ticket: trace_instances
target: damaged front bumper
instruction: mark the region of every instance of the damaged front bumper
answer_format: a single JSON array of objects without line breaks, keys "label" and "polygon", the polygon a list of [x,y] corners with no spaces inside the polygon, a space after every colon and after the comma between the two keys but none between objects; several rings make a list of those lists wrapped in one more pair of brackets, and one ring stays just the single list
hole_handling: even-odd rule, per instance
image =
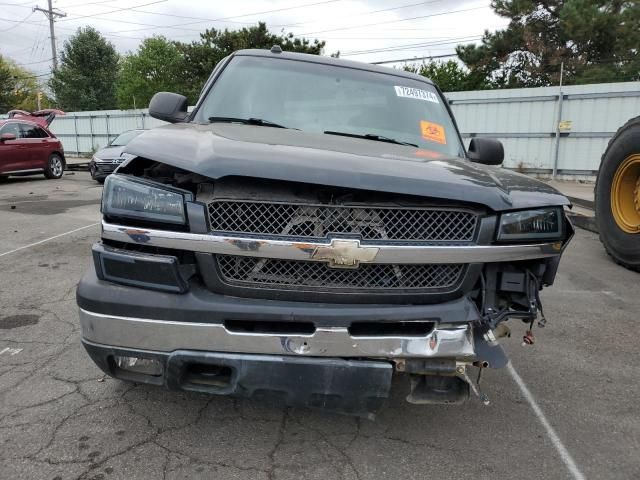
[{"label": "damaged front bumper", "polygon": [[310,334],[282,333],[259,333],[232,331],[223,324],[170,321],[106,315],[80,309],[80,320],[83,339],[99,344],[164,352],[171,352],[182,349],[219,352],[241,352],[253,354],[296,355],[314,357],[367,358],[451,358],[461,361],[473,362],[477,360],[474,345],[472,327],[468,324],[437,324],[428,334],[417,336],[361,336],[352,334],[349,327],[311,327],[315,330]]},{"label": "damaged front bumper", "polygon": [[[481,363],[500,368],[506,360],[500,346],[491,347],[475,327],[480,317],[475,305],[467,298],[431,305],[340,305],[242,299],[217,294],[193,282],[189,291],[180,295],[147,289],[142,297],[139,289],[98,279],[92,267],[79,285],[77,293],[83,344],[98,366],[113,377],[175,389],[248,397],[270,393],[282,397],[288,405],[317,407],[367,417],[373,415],[388,396],[393,371],[405,372],[415,379],[424,375],[424,371],[439,367],[439,374],[454,389],[447,394],[445,385],[438,386],[442,398],[430,398],[422,381],[407,398],[415,403],[452,403],[467,398],[469,389],[464,378],[468,366]],[[402,329],[376,331],[381,324]]]},{"label": "damaged front bumper", "polygon": [[485,356],[479,361],[475,344],[484,342],[468,324],[454,325],[439,325],[426,335],[418,337],[361,337],[350,334],[348,328],[318,328],[314,333],[306,335],[231,332],[223,325],[141,319],[104,315],[80,310],[83,344],[95,363],[107,374],[120,379],[163,386],[170,389],[243,397],[254,397],[266,394],[278,397],[290,406],[320,407],[326,410],[372,418],[389,396],[394,369],[411,375],[411,392],[406,399],[412,403],[460,403],[469,396],[469,385],[475,391],[476,387],[466,374],[468,365],[488,362]]}]

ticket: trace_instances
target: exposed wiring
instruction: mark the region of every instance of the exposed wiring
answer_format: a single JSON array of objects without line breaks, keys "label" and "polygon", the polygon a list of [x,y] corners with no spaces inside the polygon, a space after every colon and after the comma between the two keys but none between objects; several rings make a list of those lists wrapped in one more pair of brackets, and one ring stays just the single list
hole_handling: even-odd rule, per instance
[{"label": "exposed wiring", "polygon": [[530,321],[529,333],[533,327],[533,324],[536,318],[540,317],[538,324],[541,329],[546,323],[542,303],[539,295],[540,283],[538,279],[528,268],[525,272],[525,290],[529,303],[527,310],[514,310],[509,307],[504,307],[496,311],[486,311],[486,281],[482,273],[480,277],[481,285],[481,311],[482,321],[488,328],[492,330],[496,328],[498,324],[511,318],[517,318]]}]

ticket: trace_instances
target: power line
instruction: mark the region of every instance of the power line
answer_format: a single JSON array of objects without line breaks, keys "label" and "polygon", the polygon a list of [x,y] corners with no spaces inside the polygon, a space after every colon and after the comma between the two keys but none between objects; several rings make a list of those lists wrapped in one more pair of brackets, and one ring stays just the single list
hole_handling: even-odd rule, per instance
[{"label": "power line", "polygon": [[371,37],[354,36],[348,37],[330,37],[322,36],[323,40],[350,40],[354,41],[367,40],[367,41],[374,40],[379,40],[383,41],[390,40],[415,40],[432,41],[447,40],[453,38],[448,36],[434,37],[426,37],[422,36],[418,37],[389,37],[385,36]]},{"label": "power line", "polygon": [[39,7],[34,7],[32,12],[39,11],[45,14],[46,18],[49,20],[50,32],[51,45],[53,65],[53,70],[57,70],[58,63],[57,60],[57,53],[55,37],[55,29],[54,24],[56,17],[65,17],[67,14],[53,9],[52,4],[52,0],[48,0],[48,9],[43,9]]},{"label": "power line", "polygon": [[36,24],[36,22],[28,22],[25,20],[19,20],[6,18],[0,17],[0,21],[3,21],[13,23],[19,23]]},{"label": "power line", "polygon": [[307,32],[295,36],[302,36],[335,31],[348,30],[356,28],[362,28],[366,27],[392,23],[396,23],[440,16],[482,9],[490,7],[486,5],[464,9],[446,11],[428,15],[418,16],[396,20],[385,21],[367,24],[357,25],[324,30],[321,31]]},{"label": "power line", "polygon": [[[215,22],[218,21],[223,21],[231,23],[254,25],[256,22],[233,22],[228,19],[235,18],[240,18],[244,16],[257,15],[260,13],[212,19],[208,19],[200,17],[193,17],[189,16],[168,14],[134,9],[133,11],[141,13],[145,13],[153,15],[174,17],[175,18],[179,18],[199,20],[198,22],[192,22],[174,25],[174,27],[185,25],[190,25],[207,21]],[[445,0],[429,0],[420,2],[402,5],[400,6],[383,9],[361,12],[356,15],[363,16],[384,12],[403,9],[428,4],[441,2]],[[271,27],[285,28],[303,25],[311,23],[318,23],[315,21],[306,21],[288,24],[270,24]],[[134,29],[132,30],[121,30],[117,32],[133,32],[147,29]],[[318,4],[331,3],[331,1],[327,2],[321,2]],[[261,13],[272,13],[273,11],[263,12]],[[309,6],[318,5],[316,4],[306,5]],[[156,28],[155,26],[148,28],[149,29]],[[201,30],[192,30],[196,32]],[[331,0],[335,1],[339,0]]]},{"label": "power line", "polygon": [[369,62],[372,64],[377,65],[393,63],[416,61],[431,59],[444,58],[456,57],[457,56],[456,52],[451,54],[435,55],[430,56],[418,57],[399,59],[393,60],[389,60],[374,62]]},{"label": "power line", "polygon": [[[138,7],[147,6],[165,2],[169,0],[155,0],[155,1],[148,3],[140,5],[129,7],[124,7],[115,9],[108,12],[104,12],[96,14],[92,14],[74,17],[70,17],[62,21],[73,21],[85,18],[90,18],[95,17],[100,18],[99,15],[105,15],[119,12],[124,11],[131,10]],[[121,22],[122,20],[118,19],[117,21]]]},{"label": "power line", "polygon": [[[269,13],[273,13],[309,7],[342,1],[343,0],[325,0],[319,2],[277,9],[259,12],[255,12],[244,14],[212,19],[211,18],[205,19],[200,19],[197,21],[177,24],[169,25],[147,25],[152,28],[173,28],[193,25],[210,22],[224,22],[232,19],[250,16],[263,15]],[[125,33],[146,30],[150,28],[145,28],[143,29],[121,30],[114,32],[117,33]],[[281,25],[273,25],[277,27]]]},{"label": "power line", "polygon": [[50,62],[54,58],[49,58],[49,59],[38,61],[26,63],[23,63],[15,62],[19,64],[18,65],[22,66],[26,66],[33,65],[37,64]]},{"label": "power line", "polygon": [[0,34],[1,33],[7,32],[16,28],[25,22],[32,16],[34,12],[33,11],[22,20],[18,21],[12,26],[2,30],[0,30]]},{"label": "power line", "polygon": [[71,8],[78,6],[85,6],[101,4],[108,3],[113,3],[113,0],[99,0],[101,1],[89,2],[80,2],[61,6],[66,9]]},{"label": "power line", "polygon": [[[33,60],[35,58],[35,54],[38,50],[42,41],[46,39],[46,29],[41,28],[44,26],[45,19],[41,19],[38,26],[38,30],[36,33],[35,38],[30,49],[29,60]],[[43,48],[44,50],[44,45]]]},{"label": "power line", "polygon": [[31,50],[32,47],[28,47],[17,50],[6,52],[5,50],[5,54],[7,55],[14,55],[25,52],[29,50]]},{"label": "power line", "polygon": [[25,8],[30,8],[32,7],[26,5],[33,2],[29,1],[28,2],[20,3],[0,3],[0,5],[5,6],[9,6]]},{"label": "power line", "polygon": [[52,75],[51,74],[51,72],[44,72],[44,73],[29,75],[25,75],[15,76],[14,78],[28,79],[29,78],[39,78]]},{"label": "power line", "polygon": [[[378,13],[392,11],[397,10],[414,7],[416,6],[440,2],[445,0],[429,0],[416,3],[402,5],[400,6],[370,11],[367,11],[356,14],[360,16],[370,15]],[[280,27],[289,27],[302,25],[312,23],[317,23],[317,21],[304,21],[306,22],[293,23],[295,24],[277,25]]]},{"label": "power line", "polygon": [[[204,19],[201,17],[196,17],[163,13],[159,12],[154,12],[145,10],[133,9],[134,12],[167,17],[178,18],[183,19],[202,20],[202,23],[210,21],[213,22],[220,20],[208,19]],[[240,22],[228,20],[225,20],[224,23],[233,23],[241,25],[255,25],[255,22]],[[280,26],[279,24],[275,26]]]},{"label": "power line", "polygon": [[[181,18],[199,18],[199,21],[168,25],[161,25],[128,21],[120,19],[110,19],[103,16],[125,10],[136,11],[137,8],[163,2],[168,0],[160,0],[151,3],[122,8],[110,11],[76,17],[70,17],[64,21],[72,21],[90,17],[115,22],[143,26],[148,28],[121,30],[111,32],[107,35],[118,37],[117,33],[124,33],[141,31],[162,28],[186,30],[191,30],[200,34],[201,29],[195,29],[177,28],[186,26],[209,22],[239,23],[253,26],[256,22],[231,22],[230,19],[235,18],[239,18],[296,9],[324,4],[337,2],[343,0],[326,0],[314,3],[259,12],[255,12],[227,17],[223,17],[215,19],[210,19],[195,17],[188,17],[184,16],[145,11],[139,11],[139,13],[145,13],[157,15]],[[130,37],[120,36],[124,38],[142,39],[137,37]],[[96,3],[104,3],[102,2],[93,2]]]},{"label": "power line", "polygon": [[377,49],[373,49],[357,51],[348,51],[340,54],[342,56],[354,56],[372,53],[379,53],[391,51],[398,51],[424,47],[449,44],[475,40],[483,38],[481,36],[472,36],[466,37],[452,38],[441,41],[423,43],[419,43],[382,47]]}]

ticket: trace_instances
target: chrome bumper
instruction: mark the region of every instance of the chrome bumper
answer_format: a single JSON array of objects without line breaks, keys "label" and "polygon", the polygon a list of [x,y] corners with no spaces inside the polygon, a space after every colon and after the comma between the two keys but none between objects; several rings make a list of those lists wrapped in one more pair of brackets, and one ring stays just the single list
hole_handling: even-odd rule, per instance
[{"label": "chrome bumper", "polygon": [[392,264],[445,264],[507,262],[543,258],[560,255],[562,248],[562,242],[512,245],[396,245],[368,243],[362,245],[358,240],[348,239],[334,239],[327,242],[308,242],[268,239],[257,239],[211,234],[205,234],[136,228],[102,222],[102,238],[117,241],[148,246],[207,253],[309,261],[319,261],[342,265],[356,266],[361,263]]},{"label": "chrome bumper", "polygon": [[80,308],[80,325],[83,339],[98,344],[115,347],[164,352],[172,352],[178,350],[197,350],[209,352],[225,352],[323,357],[412,358],[454,358],[467,361],[475,359],[475,354],[472,327],[468,324],[437,325],[428,335],[417,337],[352,337],[345,327],[318,328],[312,335],[296,334],[292,335],[230,332],[223,325],[215,324],[154,320],[96,314]]}]

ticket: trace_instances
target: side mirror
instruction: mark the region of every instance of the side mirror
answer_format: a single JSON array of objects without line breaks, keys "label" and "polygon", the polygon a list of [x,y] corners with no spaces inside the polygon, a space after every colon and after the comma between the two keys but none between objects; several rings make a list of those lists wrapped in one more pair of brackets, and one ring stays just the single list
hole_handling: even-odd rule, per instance
[{"label": "side mirror", "polygon": [[187,112],[188,102],[186,97],[179,94],[167,92],[159,92],[154,95],[151,100],[149,106],[149,114],[154,118],[171,123],[177,123],[184,122],[186,119],[188,114]]},{"label": "side mirror", "polygon": [[471,139],[467,154],[468,158],[473,162],[488,165],[502,165],[504,158],[504,149],[502,143],[496,139],[476,137]]},{"label": "side mirror", "polygon": [[16,135],[11,133],[5,133],[0,136],[0,142],[2,142],[2,143],[6,141],[16,140]]}]

